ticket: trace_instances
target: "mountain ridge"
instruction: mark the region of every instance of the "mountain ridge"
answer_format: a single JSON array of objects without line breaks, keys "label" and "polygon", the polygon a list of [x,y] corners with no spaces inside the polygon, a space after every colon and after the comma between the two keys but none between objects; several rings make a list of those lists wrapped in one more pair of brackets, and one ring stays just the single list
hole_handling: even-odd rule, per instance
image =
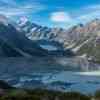
[{"label": "mountain ridge", "polygon": [[[99,51],[100,45],[99,46],[100,32],[100,19],[95,19],[85,24],[78,24],[68,29],[56,28],[51,28],[45,27],[32,23],[27,20],[28,24],[27,23],[23,23],[25,24],[20,27],[26,32],[26,35],[29,39],[34,40],[39,39],[43,39],[51,41],[53,40],[54,41],[58,41],[56,42],[62,43],[63,46],[65,50],[69,50],[68,49],[72,50],[72,52],[74,52],[77,56],[81,56],[85,54],[86,54],[86,57],[90,59],[90,58],[96,60],[96,61],[100,60],[98,59],[100,55]],[[98,52],[97,54],[95,53]]]},{"label": "mountain ridge", "polygon": [[[47,41],[41,40],[42,41],[37,40],[33,41],[29,39],[25,36],[24,31],[20,29],[20,28],[17,24],[13,22],[9,22],[9,18],[8,20],[4,15],[4,19],[3,16],[1,16],[2,18],[0,20],[0,34],[1,44],[4,44],[6,44],[2,46],[2,45],[1,46],[1,51],[4,52],[5,50],[5,55],[6,53],[8,57],[8,55],[10,56],[14,56],[18,54],[25,57],[40,56],[48,56],[55,55],[53,56],[60,55],[64,55],[62,54],[66,53],[63,49],[62,45],[60,43],[49,41],[51,42]],[[49,50],[45,48],[44,48],[39,44],[43,43],[41,44],[43,45],[51,47],[50,46],[53,48],[53,46],[57,48],[56,50],[53,49]],[[11,51],[12,49],[14,54],[15,52],[15,55],[13,55]],[[48,44],[44,44],[45,42]],[[11,53],[11,55],[9,54],[7,53]],[[7,20],[4,20],[5,19]],[[44,41],[44,43],[43,42]]]},{"label": "mountain ridge", "polygon": [[[100,19],[95,19],[83,25],[84,24],[79,24],[72,27],[68,29],[56,28],[50,28],[46,26],[42,26],[34,23],[32,23],[27,19],[21,20],[17,22],[19,23],[13,22],[12,23],[9,19],[2,15],[0,15],[0,38],[1,44],[4,44],[9,47],[4,49],[4,45],[1,47],[0,53],[2,54],[3,51],[4,55],[5,55],[6,52],[7,56],[9,52],[12,51],[16,53],[11,55],[12,56],[17,56],[17,54],[21,56],[28,57],[37,56],[64,56],[68,57],[77,56],[83,57],[84,56],[87,60],[91,60],[90,59],[97,62],[100,62],[100,51],[99,53],[100,45]],[[4,52],[5,50],[5,53]]]}]

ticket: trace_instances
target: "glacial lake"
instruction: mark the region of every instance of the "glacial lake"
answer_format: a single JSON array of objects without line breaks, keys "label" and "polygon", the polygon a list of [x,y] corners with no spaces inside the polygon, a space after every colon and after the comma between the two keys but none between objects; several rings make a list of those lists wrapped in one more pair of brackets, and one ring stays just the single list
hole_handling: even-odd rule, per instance
[{"label": "glacial lake", "polygon": [[[97,90],[100,89],[100,75],[99,66],[97,65],[91,65],[93,66],[88,65],[88,67],[86,63],[82,64],[76,61],[79,61],[75,59],[70,60],[68,59],[60,59],[52,60],[47,58],[45,59],[33,59],[17,58],[13,58],[5,59],[5,58],[0,60],[0,79],[3,80],[7,81],[10,84],[16,87],[24,88],[28,88],[32,89],[37,88],[42,88],[61,91],[75,91],[85,93],[93,93]],[[98,71],[97,69],[98,67]]]}]

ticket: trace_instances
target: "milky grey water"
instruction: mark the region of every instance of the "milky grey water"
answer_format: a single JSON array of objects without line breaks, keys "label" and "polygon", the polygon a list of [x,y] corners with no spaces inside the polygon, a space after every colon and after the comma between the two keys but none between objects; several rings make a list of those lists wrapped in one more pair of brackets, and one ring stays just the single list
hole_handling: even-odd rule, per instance
[{"label": "milky grey water", "polygon": [[99,89],[100,85],[100,78],[99,65],[95,64],[87,64],[89,63],[83,60],[72,58],[74,59],[69,59],[63,58],[65,59],[59,58],[55,58],[51,59],[47,58],[34,58],[30,59],[22,58],[11,58],[7,59],[3,58],[5,59],[0,59],[0,79],[3,80],[7,81],[10,84],[16,87],[25,88],[43,88],[55,90],[66,91],[78,91],[84,93],[92,93]]}]

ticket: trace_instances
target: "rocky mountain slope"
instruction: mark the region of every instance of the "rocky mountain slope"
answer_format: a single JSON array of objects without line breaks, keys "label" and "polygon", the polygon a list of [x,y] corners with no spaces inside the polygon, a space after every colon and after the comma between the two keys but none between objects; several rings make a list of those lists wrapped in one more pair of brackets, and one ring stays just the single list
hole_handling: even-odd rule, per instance
[{"label": "rocky mountain slope", "polygon": [[32,23],[27,20],[23,22],[21,19],[18,24],[22,30],[23,29],[26,33],[26,35],[29,39],[34,40],[43,39],[47,40],[52,41],[52,40],[57,42],[62,43],[63,46],[65,50],[68,50],[69,49],[73,51],[76,55],[88,58],[88,60],[100,61],[100,51],[99,53],[100,46],[99,41],[100,43],[100,19],[96,19],[84,25],[83,24],[79,24],[70,28],[71,29],[64,30],[66,29],[56,28],[50,28],[42,26]]},{"label": "rocky mountain slope", "polygon": [[73,28],[75,29],[71,29],[70,28],[69,33],[71,33],[73,37],[74,33],[76,37],[73,38],[72,41],[73,39],[72,47],[71,47],[73,51],[79,55],[83,55],[89,59],[87,60],[93,60],[97,62],[99,61],[100,63],[100,51],[99,53],[100,47],[100,20],[98,19],[96,19],[94,20],[89,23],[86,23],[88,24],[82,26],[82,25],[75,27]]},{"label": "rocky mountain slope", "polygon": [[41,56],[56,55],[61,55],[65,54],[65,50],[64,52],[62,45],[59,43],[54,41],[53,43],[53,41],[49,42],[48,40],[37,40],[33,41],[27,38],[24,33],[16,23],[10,21],[9,19],[2,15],[0,15],[0,45],[1,43],[0,48],[0,56],[8,56],[12,57],[21,56],[28,57],[37,56]]},{"label": "rocky mountain slope", "polygon": [[63,42],[64,41],[63,34],[65,34],[66,30],[65,30],[61,28],[50,28],[46,26],[41,26],[37,24],[30,22],[27,18],[27,20],[20,19],[18,22],[19,27],[25,32],[27,37],[32,40],[38,40],[43,39],[53,41],[51,40],[56,41]]},{"label": "rocky mountain slope", "polygon": [[86,24],[79,24],[68,29],[56,28],[49,28],[45,26],[41,26],[34,23],[32,23],[27,19],[23,20],[21,19],[16,23],[9,20],[9,19],[2,15],[0,15],[0,45],[1,43],[0,50],[0,56],[22,56],[26,57],[37,56],[46,56],[51,55],[71,56],[76,55],[82,57],[84,57],[91,61],[92,60],[98,62],[100,62],[100,51],[99,53],[100,45],[100,19],[96,19]]}]

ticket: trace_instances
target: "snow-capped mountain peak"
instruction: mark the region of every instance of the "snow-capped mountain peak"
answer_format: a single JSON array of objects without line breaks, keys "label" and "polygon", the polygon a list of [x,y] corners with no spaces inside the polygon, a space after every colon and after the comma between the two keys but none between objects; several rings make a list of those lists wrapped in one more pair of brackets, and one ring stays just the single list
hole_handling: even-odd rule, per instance
[{"label": "snow-capped mountain peak", "polygon": [[28,22],[28,18],[24,16],[23,17],[22,16],[18,22],[19,26],[21,27],[27,23]]}]

